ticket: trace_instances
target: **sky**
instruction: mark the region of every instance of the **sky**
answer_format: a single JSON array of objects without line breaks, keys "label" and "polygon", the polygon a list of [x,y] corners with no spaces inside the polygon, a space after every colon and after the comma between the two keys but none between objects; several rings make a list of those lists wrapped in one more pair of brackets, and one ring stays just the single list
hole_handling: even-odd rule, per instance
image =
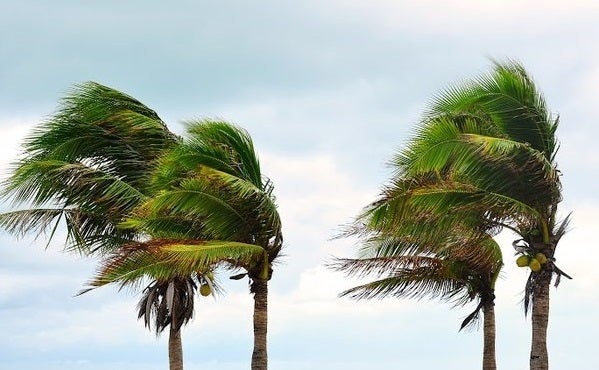
[{"label": "sky", "polygon": [[[573,211],[571,229],[557,248],[557,265],[575,278],[552,289],[548,341],[551,369],[599,369],[596,351],[599,270],[593,261],[599,257],[594,233],[599,207],[598,111],[599,81],[599,2],[543,0],[369,1],[344,0],[264,1],[64,1],[0,0],[0,171],[4,177],[26,134],[54,111],[60,98],[75,84],[91,80],[119,89],[152,107],[175,132],[182,133],[182,120],[201,118],[223,118],[249,130],[261,160],[263,173],[274,181],[285,238],[284,256],[269,286],[269,361],[271,370],[395,369],[399,368],[459,370],[481,368],[482,331],[458,332],[460,322],[474,307],[455,308],[443,302],[388,299],[356,302],[336,296],[355,282],[323,267],[332,256],[352,257],[357,247],[354,240],[330,240],[360,209],[374,199],[391,174],[387,161],[409,138],[430,98],[447,86],[489,71],[493,60],[520,60],[534,78],[553,112],[560,115],[558,164],[563,176],[562,217]],[[0,231],[0,368],[64,370],[163,369],[167,367],[167,337],[151,334],[136,317],[137,292],[107,287],[74,298],[95,270],[99,261],[61,252],[60,233],[46,250],[44,237],[17,239]],[[222,273],[226,295],[197,301],[195,319],[182,331],[186,369],[247,370],[252,352],[252,300],[245,281],[231,281]],[[521,300],[527,272],[515,266],[511,242],[515,236],[504,232],[497,237],[503,248],[506,266],[496,289],[497,367],[517,370],[529,368],[530,318],[524,317]],[[10,210],[11,204],[1,204],[0,210]]]}]

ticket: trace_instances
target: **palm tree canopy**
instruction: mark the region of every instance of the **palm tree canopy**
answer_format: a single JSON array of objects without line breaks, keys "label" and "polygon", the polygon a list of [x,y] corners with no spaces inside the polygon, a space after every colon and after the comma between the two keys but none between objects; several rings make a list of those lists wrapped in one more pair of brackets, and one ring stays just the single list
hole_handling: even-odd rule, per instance
[{"label": "palm tree canopy", "polygon": [[543,96],[537,89],[535,83],[521,64],[509,61],[505,63],[495,62],[495,69],[489,74],[483,75],[460,86],[448,88],[443,94],[436,97],[427,114],[430,117],[449,113],[470,114],[483,118],[494,123],[495,130],[502,136],[520,143],[527,143],[534,149],[544,154],[547,159],[552,162],[557,151],[558,147],[555,135],[558,119],[552,116],[548,109]]},{"label": "palm tree canopy", "polygon": [[272,262],[277,256],[282,244],[281,225],[273,194],[272,182],[262,176],[251,138],[245,130],[229,123],[218,121],[187,122],[188,136],[160,157],[149,185],[155,195],[144,200],[119,227],[136,230],[147,236],[148,240],[130,243],[107,257],[96,275],[89,284],[92,288],[111,283],[132,284],[145,277],[163,281],[211,271],[219,267],[245,269],[252,278],[270,279]]},{"label": "palm tree canopy", "polygon": [[358,299],[365,299],[390,297],[403,298],[436,298],[451,302],[456,306],[462,306],[473,300],[478,300],[477,309],[462,323],[462,328],[475,322],[479,311],[485,302],[492,302],[494,298],[494,285],[503,263],[500,247],[491,236],[483,238],[466,240],[450,245],[445,245],[445,240],[434,243],[422,243],[415,249],[414,244],[420,244],[414,241],[403,243],[402,238],[384,237],[379,240],[383,247],[373,248],[378,244],[371,239],[366,248],[372,251],[372,256],[353,259],[337,259],[329,265],[333,269],[343,272],[350,276],[365,277],[375,277],[373,281],[348,289],[339,295]]},{"label": "palm tree canopy", "polygon": [[282,246],[281,224],[270,180],[262,176],[259,163],[249,134],[244,130],[229,123],[217,121],[187,122],[187,138],[161,157],[150,185],[157,193],[135,210],[123,226],[137,228],[156,238],[181,238],[193,240],[220,240],[258,246],[266,252],[268,264],[276,258]]},{"label": "palm tree canopy", "polygon": [[[237,126],[222,121],[196,121],[187,123],[187,138],[180,141],[157,161],[156,169],[149,183],[152,195],[132,211],[129,218],[120,223],[120,228],[136,230],[146,236],[146,240],[128,244],[106,258],[104,264],[89,284],[93,288],[111,283],[134,284],[148,276],[156,281],[146,289],[147,299],[140,301],[140,315],[148,322],[153,312],[156,328],[161,328],[170,323],[171,327],[186,316],[171,315],[170,322],[166,314],[171,301],[177,314],[175,296],[185,298],[191,284],[183,284],[183,288],[176,290],[175,283],[198,274],[210,273],[220,266],[244,269],[248,272],[231,278],[248,276],[251,282],[250,290],[254,295],[254,351],[252,357],[252,368],[267,368],[266,333],[267,283],[272,276],[272,264],[282,248],[281,224],[270,180],[262,176],[258,159],[249,134]],[[167,280],[172,289],[162,293]]]},{"label": "palm tree canopy", "polygon": [[[424,117],[419,129],[405,150],[398,153],[392,162],[396,173],[395,179],[385,193],[385,201],[379,204],[387,209],[400,210],[408,203],[422,213],[438,217],[447,220],[473,212],[483,216],[489,224],[509,227],[524,236],[536,230],[547,244],[554,228],[557,205],[561,199],[561,186],[557,166],[554,160],[558,148],[555,137],[558,119],[553,117],[547,110],[543,97],[538,93],[532,80],[518,63],[510,63],[496,65],[494,71],[462,85],[450,88],[436,98]],[[395,223],[400,223],[402,213],[397,213]]]},{"label": "palm tree canopy", "polygon": [[155,112],[133,98],[114,89],[92,82],[77,85],[63,100],[56,113],[32,132],[22,146],[23,154],[19,160],[12,165],[10,177],[2,183],[2,197],[29,208],[6,213],[0,216],[0,225],[10,232],[19,235],[34,232],[38,234],[52,228],[52,234],[61,219],[65,220],[68,234],[65,248],[83,253],[103,252],[108,251],[135,237],[135,232],[115,226],[135,207],[142,201],[147,193],[148,174],[159,154],[177,142],[177,138],[170,132]]}]

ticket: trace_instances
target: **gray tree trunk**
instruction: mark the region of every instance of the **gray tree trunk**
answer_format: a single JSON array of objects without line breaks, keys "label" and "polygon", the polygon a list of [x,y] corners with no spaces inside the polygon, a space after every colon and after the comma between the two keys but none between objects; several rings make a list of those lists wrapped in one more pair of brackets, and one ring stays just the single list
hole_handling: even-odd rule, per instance
[{"label": "gray tree trunk", "polygon": [[496,332],[495,323],[494,302],[491,301],[486,303],[483,307],[483,318],[484,322],[483,331],[484,342],[483,349],[483,370],[496,370],[496,355],[495,346]]},{"label": "gray tree trunk", "polygon": [[175,329],[177,326],[176,315],[175,313],[177,309],[175,302],[174,301],[172,307],[170,308],[171,312],[171,319],[169,335],[168,352],[169,350],[169,370],[183,370],[183,357],[182,348],[181,333],[181,329]]},{"label": "gray tree trunk", "polygon": [[169,340],[168,344],[169,352],[169,370],[183,370],[183,356],[182,351],[181,330],[175,330],[171,327],[169,334]]},{"label": "gray tree trunk", "polygon": [[253,318],[254,332],[254,351],[253,349],[251,368],[253,370],[267,370],[268,365],[267,354],[267,316],[268,280],[263,280],[255,279],[252,284],[252,290],[254,293],[254,314]]},{"label": "gray tree trunk", "polygon": [[549,290],[551,281],[552,273],[551,269],[545,268],[539,273],[539,277],[533,291],[532,304],[532,335],[530,359],[530,370],[548,370],[547,332],[549,311]]}]

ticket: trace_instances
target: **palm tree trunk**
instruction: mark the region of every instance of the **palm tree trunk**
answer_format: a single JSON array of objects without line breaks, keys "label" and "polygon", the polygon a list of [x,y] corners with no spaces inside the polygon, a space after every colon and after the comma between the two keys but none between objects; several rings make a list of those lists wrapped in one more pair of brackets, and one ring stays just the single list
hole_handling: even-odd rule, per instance
[{"label": "palm tree trunk", "polygon": [[172,303],[171,312],[171,319],[169,335],[169,344],[168,342],[169,350],[169,370],[183,370],[183,355],[182,351],[181,330],[181,326],[177,330],[178,324],[176,318],[176,300]]},{"label": "palm tree trunk", "polygon": [[253,319],[254,329],[254,351],[253,349],[251,368],[253,370],[267,370],[267,313],[268,281],[266,280],[255,279],[252,284],[252,291],[254,294],[254,315]]},{"label": "palm tree trunk", "polygon": [[483,370],[496,370],[495,338],[496,336],[495,322],[494,303],[493,301],[485,303],[483,307],[483,318],[484,322],[483,331],[484,342],[483,351]]},{"label": "palm tree trunk", "polygon": [[169,335],[169,341],[168,345],[169,347],[169,370],[183,370],[183,356],[182,351],[181,330],[175,330],[171,327]]},{"label": "palm tree trunk", "polygon": [[530,358],[530,370],[548,370],[547,332],[549,311],[549,290],[551,281],[552,273],[550,269],[544,268],[540,273],[533,290],[532,305],[532,340]]}]

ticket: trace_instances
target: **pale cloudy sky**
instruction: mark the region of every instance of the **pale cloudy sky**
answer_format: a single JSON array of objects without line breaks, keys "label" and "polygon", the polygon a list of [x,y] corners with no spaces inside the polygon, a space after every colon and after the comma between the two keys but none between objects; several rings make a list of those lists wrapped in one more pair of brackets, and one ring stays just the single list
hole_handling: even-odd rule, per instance
[{"label": "pale cloudy sky", "polygon": [[[385,163],[406,140],[427,100],[444,86],[489,70],[491,58],[520,60],[535,78],[553,111],[561,115],[559,164],[563,173],[564,195],[562,213],[574,212],[572,229],[559,246],[557,256],[560,266],[575,277],[552,291],[549,342],[551,369],[599,369],[596,351],[599,270],[593,261],[598,257],[595,234],[599,204],[599,160],[597,156],[599,76],[599,1],[538,0],[302,1],[63,1],[0,1],[0,167],[3,173],[18,151],[18,143],[32,126],[53,112],[57,101],[72,84],[92,79],[129,93],[156,110],[174,131],[181,131],[180,120],[198,117],[221,117],[242,125],[252,134],[263,164],[263,171],[275,181],[286,238],[285,258],[273,275],[270,298],[269,355],[271,369],[477,369],[481,361],[482,332],[457,332],[460,323],[472,307],[451,309],[451,305],[435,302],[386,300],[355,303],[335,296],[352,283],[322,267],[329,255],[351,256],[355,248],[351,241],[329,241],[337,229],[373,198],[390,173]],[[111,287],[73,298],[94,270],[96,262],[60,253],[59,243],[44,251],[42,240],[16,240],[0,233],[0,368],[64,370],[166,369],[166,335],[157,339],[135,319],[136,292],[120,292]],[[251,320],[252,302],[244,282],[226,282],[227,295],[215,301],[203,299],[197,306],[196,318],[183,332],[186,369],[247,370],[252,346]],[[527,369],[531,321],[524,318],[520,301],[527,273],[513,266],[510,235],[501,235],[507,266],[497,289],[497,364],[504,369]]]}]

